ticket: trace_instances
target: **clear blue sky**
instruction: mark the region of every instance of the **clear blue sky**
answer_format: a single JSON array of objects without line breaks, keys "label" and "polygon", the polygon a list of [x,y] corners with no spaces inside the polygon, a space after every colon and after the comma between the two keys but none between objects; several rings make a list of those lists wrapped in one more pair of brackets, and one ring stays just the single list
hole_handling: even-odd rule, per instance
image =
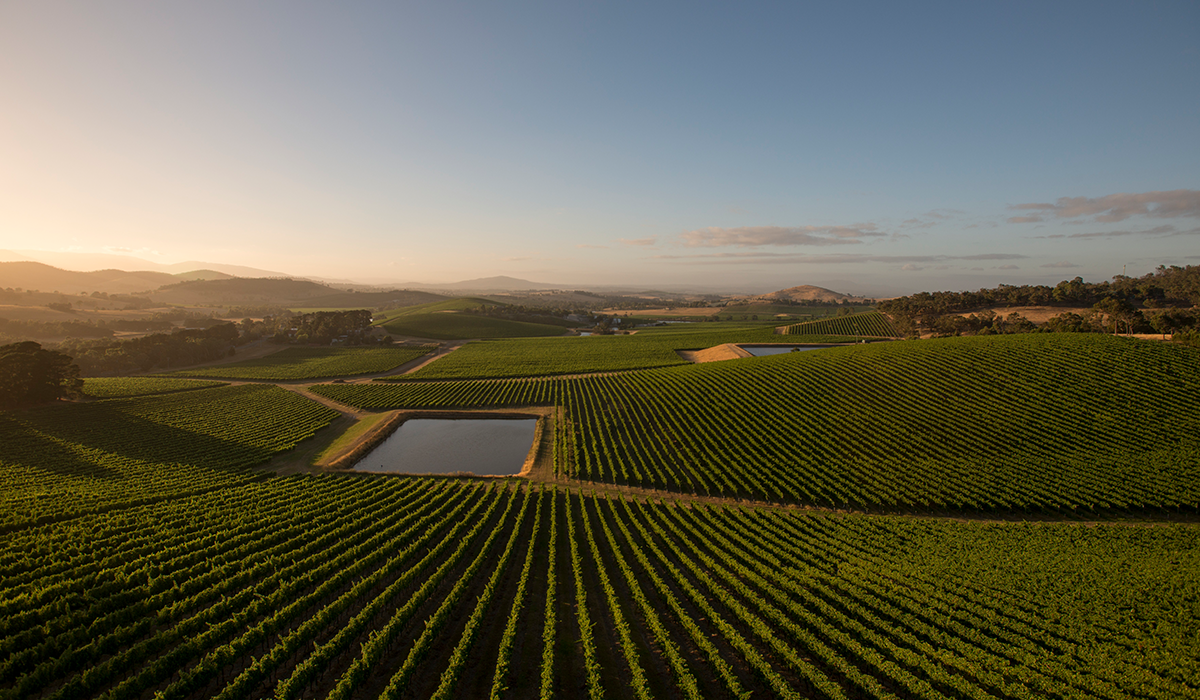
[{"label": "clear blue sky", "polygon": [[237,263],[297,274],[374,281],[450,281],[497,274],[576,285],[604,283],[761,291],[805,283],[876,295],[1035,282],[1145,274],[1161,264],[1200,264],[1200,2],[710,3],[0,2],[0,248],[121,252],[160,262],[191,260]]}]

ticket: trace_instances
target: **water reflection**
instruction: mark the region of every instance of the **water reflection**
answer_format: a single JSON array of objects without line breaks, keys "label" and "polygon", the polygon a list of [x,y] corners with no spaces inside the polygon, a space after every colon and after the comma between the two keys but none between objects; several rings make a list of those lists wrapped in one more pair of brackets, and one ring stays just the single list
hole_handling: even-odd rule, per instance
[{"label": "water reflection", "polygon": [[519,419],[489,418],[485,419],[411,419],[406,421],[390,436],[359,462],[358,469],[399,473],[440,474],[458,472],[471,472],[478,475],[506,475],[519,473],[532,446],[537,422],[537,418]]}]

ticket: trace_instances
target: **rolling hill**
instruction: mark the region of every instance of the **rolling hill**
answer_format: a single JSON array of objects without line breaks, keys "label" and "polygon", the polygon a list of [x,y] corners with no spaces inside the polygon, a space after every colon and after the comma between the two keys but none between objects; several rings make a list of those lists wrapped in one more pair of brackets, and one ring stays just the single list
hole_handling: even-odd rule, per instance
[{"label": "rolling hill", "polygon": [[70,294],[98,292],[126,294],[145,292],[180,281],[173,275],[161,272],[147,271],[131,272],[112,269],[84,272],[65,270],[38,262],[30,261],[0,262],[0,286]]},{"label": "rolling hill", "polygon": [[377,317],[375,325],[380,325],[389,333],[402,336],[448,340],[479,338],[505,338],[559,336],[565,334],[565,328],[572,325],[560,319],[547,317],[547,323],[541,323],[465,313],[469,310],[507,306],[496,301],[475,297],[464,297],[387,312],[382,319]]}]

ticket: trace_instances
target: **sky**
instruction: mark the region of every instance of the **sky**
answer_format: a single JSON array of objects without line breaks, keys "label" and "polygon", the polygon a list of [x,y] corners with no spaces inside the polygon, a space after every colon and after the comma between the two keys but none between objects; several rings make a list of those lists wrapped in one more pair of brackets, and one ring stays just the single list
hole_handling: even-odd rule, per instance
[{"label": "sky", "polygon": [[619,285],[758,292],[805,284],[876,296],[1018,284],[1145,275],[1161,265],[1200,265],[1200,2],[832,2],[826,3],[496,2],[7,2],[0,0],[0,249],[129,254],[153,262],[210,261],[361,282],[449,282],[499,274],[570,286]]}]

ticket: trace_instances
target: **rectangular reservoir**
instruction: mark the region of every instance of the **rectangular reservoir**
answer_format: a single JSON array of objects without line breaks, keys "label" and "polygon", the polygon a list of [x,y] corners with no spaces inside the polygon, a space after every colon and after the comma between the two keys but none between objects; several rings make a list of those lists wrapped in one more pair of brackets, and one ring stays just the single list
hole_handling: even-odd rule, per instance
[{"label": "rectangular reservoir", "polygon": [[478,475],[515,475],[520,472],[532,447],[536,431],[537,418],[511,418],[496,417],[479,419],[430,418],[408,419],[396,431],[358,462],[355,468],[366,471],[417,474],[442,474],[468,472]]}]

